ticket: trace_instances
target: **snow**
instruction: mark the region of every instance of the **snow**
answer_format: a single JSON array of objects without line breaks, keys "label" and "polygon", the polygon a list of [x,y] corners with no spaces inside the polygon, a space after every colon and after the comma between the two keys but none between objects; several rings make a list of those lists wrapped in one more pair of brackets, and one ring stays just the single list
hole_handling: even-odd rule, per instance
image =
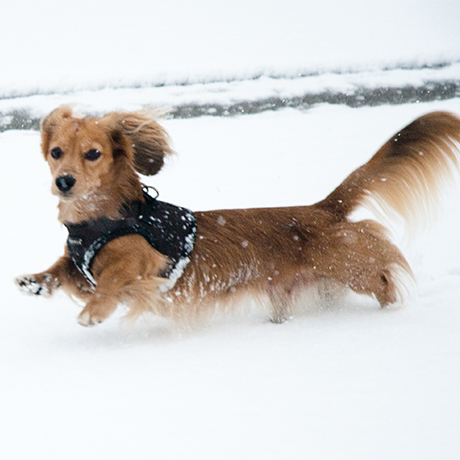
[{"label": "snow", "polygon": [[[455,458],[460,451],[458,436],[460,401],[457,388],[460,382],[459,351],[460,248],[457,237],[460,214],[457,200],[449,198],[441,221],[406,250],[420,284],[412,289],[412,300],[402,309],[381,310],[372,302],[354,300],[278,326],[254,311],[188,334],[175,335],[158,319],[128,327],[119,324],[120,313],[94,329],[84,329],[74,322],[80,309],[63,296],[52,300],[27,297],[17,291],[10,278],[25,271],[37,271],[51,264],[61,251],[66,234],[56,221],[55,201],[49,192],[49,174],[40,154],[38,133],[11,131],[0,135],[0,148],[7,165],[2,170],[1,190],[8,222],[1,244],[2,255],[1,280],[4,298],[0,324],[2,374],[1,433],[4,438],[1,448],[8,459],[23,458],[33,452],[36,458],[181,458],[402,458]],[[356,109],[323,105],[307,112],[291,110],[225,119],[207,118],[164,121],[180,153],[157,178],[148,179],[160,192],[161,199],[198,209],[221,207],[307,204],[323,196],[350,171],[368,158],[386,138],[412,119],[431,110],[443,109],[460,112],[459,100],[436,103]]]},{"label": "snow", "polygon": [[[319,309],[281,325],[268,322],[265,316],[249,307],[245,313],[188,333],[173,333],[161,319],[150,318],[131,325],[122,323],[123,309],[94,329],[83,328],[75,322],[81,308],[62,295],[47,299],[24,296],[12,283],[15,276],[39,271],[51,265],[62,253],[67,231],[57,223],[56,199],[50,194],[50,173],[41,155],[39,133],[32,131],[6,131],[0,135],[2,216],[0,283],[3,295],[0,317],[0,453],[1,459],[217,459],[457,459],[460,455],[460,334],[460,264],[458,183],[445,197],[438,221],[409,241],[401,234],[394,235],[415,272],[417,284],[409,286],[411,297],[403,308],[380,309],[373,301],[353,296],[343,303]],[[77,101],[98,110],[131,109],[146,103],[223,102],[263,97],[277,92],[289,96],[324,87],[347,92],[358,86],[417,84],[434,79],[459,79],[459,2],[425,0],[392,2],[272,1],[190,2],[110,2],[110,20],[106,19],[107,3],[82,1],[72,6],[52,0],[37,3],[12,4],[0,19],[0,38],[2,67],[0,112],[28,106],[39,117],[62,102]],[[178,153],[159,175],[145,181],[160,191],[160,199],[194,210],[310,204],[324,197],[354,169],[363,163],[392,135],[419,115],[438,109],[460,113],[460,98],[436,102],[360,108],[323,104],[304,111],[291,109],[227,118],[211,117],[163,120]],[[424,63],[451,62],[441,69],[421,69]],[[134,84],[167,83],[163,88],[129,88]],[[397,69],[401,62],[414,69]],[[301,72],[311,77],[291,78]],[[235,75],[241,82],[228,82]],[[265,75],[251,83],[251,77]]]}]

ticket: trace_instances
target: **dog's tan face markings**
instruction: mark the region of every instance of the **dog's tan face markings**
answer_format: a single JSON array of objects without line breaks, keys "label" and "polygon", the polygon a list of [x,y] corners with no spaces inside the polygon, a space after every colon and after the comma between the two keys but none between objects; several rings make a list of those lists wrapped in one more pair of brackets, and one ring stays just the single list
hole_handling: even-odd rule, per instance
[{"label": "dog's tan face markings", "polygon": [[110,183],[114,160],[113,151],[113,144],[107,133],[106,129],[99,119],[92,119],[63,119],[51,134],[45,155],[50,167],[52,175],[52,193],[64,200],[88,198],[93,194],[103,192],[102,188],[104,184]]}]

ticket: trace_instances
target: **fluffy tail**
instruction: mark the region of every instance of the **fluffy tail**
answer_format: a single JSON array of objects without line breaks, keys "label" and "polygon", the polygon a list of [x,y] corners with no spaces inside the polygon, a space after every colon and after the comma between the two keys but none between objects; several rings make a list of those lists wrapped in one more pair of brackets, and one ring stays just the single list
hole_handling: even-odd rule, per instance
[{"label": "fluffy tail", "polygon": [[459,167],[460,121],[455,115],[445,112],[433,112],[417,119],[394,136],[365,164],[347,177],[344,182],[317,206],[330,212],[339,221],[345,220],[357,207],[362,206],[374,209],[379,208],[386,214],[396,214],[407,224],[415,217],[429,218],[431,213],[435,210],[444,185],[453,178]]}]

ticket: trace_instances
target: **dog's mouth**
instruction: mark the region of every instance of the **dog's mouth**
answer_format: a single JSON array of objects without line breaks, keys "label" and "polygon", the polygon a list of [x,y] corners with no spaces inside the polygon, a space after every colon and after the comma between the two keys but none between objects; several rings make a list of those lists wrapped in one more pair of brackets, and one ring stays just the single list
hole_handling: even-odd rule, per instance
[{"label": "dog's mouth", "polygon": [[54,194],[58,196],[60,200],[65,201],[70,201],[74,199],[75,198],[75,194],[72,192],[62,192],[58,191]]},{"label": "dog's mouth", "polygon": [[73,190],[63,191],[59,190],[58,188],[53,186],[51,192],[52,190],[52,194],[56,196],[60,199],[66,201],[76,198],[74,197],[76,196]]},{"label": "dog's mouth", "polygon": [[94,192],[96,191],[77,193],[73,190],[71,191],[63,192],[55,189],[54,193],[59,199],[62,203],[63,202],[75,205],[80,204],[85,206],[89,206],[93,207],[102,202],[106,201],[108,199],[104,195],[100,195]]}]

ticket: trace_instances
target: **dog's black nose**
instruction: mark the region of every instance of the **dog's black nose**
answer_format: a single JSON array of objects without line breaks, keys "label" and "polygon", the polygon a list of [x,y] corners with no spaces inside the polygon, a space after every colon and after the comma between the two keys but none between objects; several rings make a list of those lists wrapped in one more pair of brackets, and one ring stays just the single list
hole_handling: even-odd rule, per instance
[{"label": "dog's black nose", "polygon": [[69,192],[76,182],[76,180],[73,176],[67,175],[65,176],[61,176],[57,178],[55,182],[57,187],[61,192],[65,193]]}]

